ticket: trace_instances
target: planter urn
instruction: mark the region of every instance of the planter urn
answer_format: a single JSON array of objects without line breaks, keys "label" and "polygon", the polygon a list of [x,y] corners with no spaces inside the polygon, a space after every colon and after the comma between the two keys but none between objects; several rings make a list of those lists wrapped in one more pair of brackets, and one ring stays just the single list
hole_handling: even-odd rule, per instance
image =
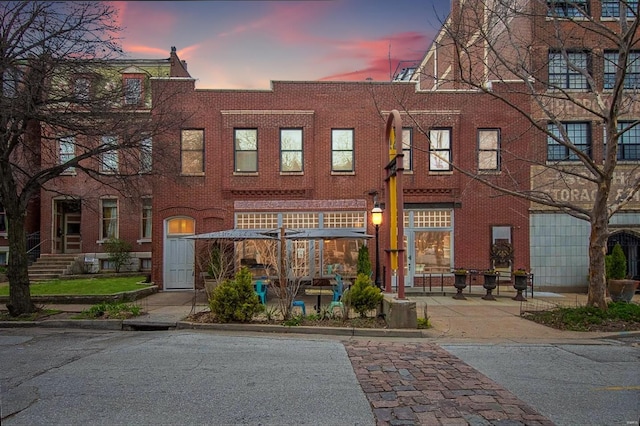
[{"label": "planter urn", "polygon": [[457,290],[457,293],[452,297],[455,299],[462,300],[466,300],[465,296],[462,293],[463,289],[467,287],[467,274],[465,271],[464,273],[460,272],[455,272],[454,275],[455,279],[454,282],[454,286]]},{"label": "planter urn", "polygon": [[526,299],[523,295],[522,292],[526,290],[527,288],[528,274],[514,274],[514,282],[513,286],[517,293],[512,299],[518,301],[526,301]]},{"label": "planter urn", "polygon": [[607,285],[607,289],[610,296],[613,302],[623,301],[629,304],[634,295],[640,281],[633,280],[627,279],[609,279]]},{"label": "planter urn", "polygon": [[497,279],[498,275],[495,273],[484,273],[484,281],[483,286],[486,290],[486,294],[481,299],[488,300],[496,300],[492,293],[492,292],[497,286]]}]

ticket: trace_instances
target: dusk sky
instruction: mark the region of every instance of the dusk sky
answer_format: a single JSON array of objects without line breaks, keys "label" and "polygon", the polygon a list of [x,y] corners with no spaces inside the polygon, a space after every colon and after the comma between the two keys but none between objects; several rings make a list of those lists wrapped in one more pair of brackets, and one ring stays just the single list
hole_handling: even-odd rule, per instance
[{"label": "dusk sky", "polygon": [[171,1],[117,2],[113,3],[120,11],[120,21],[124,29],[122,43],[127,56],[133,58],[167,58],[172,45],[176,46],[179,57],[187,62],[190,74],[197,79],[196,88],[229,89],[270,89],[270,81],[294,80],[299,81],[334,80],[363,81],[370,77],[377,81],[389,81],[399,60],[421,60],[441,23],[449,12],[450,0],[335,0],[313,1],[242,1]]}]

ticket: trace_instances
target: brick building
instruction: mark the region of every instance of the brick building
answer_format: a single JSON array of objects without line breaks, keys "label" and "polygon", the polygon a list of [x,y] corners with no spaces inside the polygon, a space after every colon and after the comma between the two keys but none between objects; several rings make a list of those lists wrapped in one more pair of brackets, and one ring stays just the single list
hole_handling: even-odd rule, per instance
[{"label": "brick building", "polygon": [[[501,238],[513,243],[517,266],[529,267],[527,205],[476,184],[472,178],[453,170],[444,158],[483,173],[497,173],[498,151],[484,150],[480,163],[477,148],[479,138],[514,140],[527,131],[525,123],[486,94],[418,92],[414,83],[336,82],[273,82],[270,90],[202,90],[194,88],[194,80],[158,79],[157,85],[181,85],[180,108],[192,114],[187,124],[159,143],[173,146],[172,158],[181,158],[182,171],[176,176],[164,176],[153,194],[153,281],[167,288],[192,288],[195,242],[182,236],[232,228],[268,230],[282,226],[289,228],[339,228],[374,233],[368,214],[373,207],[372,191],[383,197],[386,164],[389,156],[385,138],[385,122],[390,111],[402,105],[405,164],[404,190],[405,230],[407,245],[407,286],[418,285],[427,273],[450,275],[452,267],[489,268],[491,243]],[[334,262],[345,268],[354,267],[359,240],[298,242],[295,250],[311,259],[307,272],[311,278],[327,276]],[[256,254],[251,242],[239,243],[240,259],[249,259]],[[381,225],[381,249],[389,247],[388,229]],[[508,178],[529,179],[526,167],[519,174]],[[526,98],[514,96],[513,101],[528,106]],[[430,151],[427,135],[436,143]]]},{"label": "brick building", "polygon": [[[590,202],[591,187],[585,182],[565,179],[582,151],[596,166],[604,161],[604,126],[591,106],[610,95],[614,58],[621,48],[614,41],[595,36],[595,27],[608,27],[614,34],[624,12],[616,1],[537,2],[524,0],[452,2],[452,12],[420,63],[402,71],[393,82],[273,82],[269,90],[200,90],[173,53],[159,69],[169,69],[169,73],[133,72],[144,79],[145,99],[162,102],[162,94],[173,93],[172,106],[189,117],[180,126],[153,138],[153,170],[146,191],[128,199],[101,186],[91,186],[76,175],[58,179],[59,193],[72,195],[73,200],[44,190],[41,195],[40,224],[43,240],[50,240],[51,252],[74,251],[102,259],[101,268],[109,269],[100,243],[110,232],[134,244],[138,269],[151,271],[153,281],[166,290],[189,289],[200,284],[199,242],[183,237],[225,229],[326,228],[375,233],[369,215],[376,199],[385,200],[385,168],[389,158],[384,126],[391,110],[399,110],[403,124],[406,286],[420,286],[431,276],[451,278],[451,268],[523,268],[534,271],[537,284],[554,290],[584,288],[587,272],[588,224],[549,204],[531,202],[493,189],[491,184],[513,191],[543,194],[556,201]],[[357,249],[365,240],[323,240],[291,243],[289,249],[307,260],[304,273],[311,278],[327,276],[338,267],[351,274]],[[628,180],[639,161],[640,132],[636,131],[637,103],[629,102],[621,115],[623,133],[618,182]],[[636,197],[610,221],[618,239],[624,239],[632,275],[637,275],[639,204]],[[237,242],[237,260],[244,264],[261,263],[259,241]],[[510,248],[512,260],[496,266],[492,251],[497,243]],[[637,89],[637,67],[631,65],[624,89]],[[390,247],[388,227],[380,226],[380,248]],[[560,178],[545,174],[546,166],[559,164]],[[81,229],[81,247],[74,243],[72,231]],[[173,161],[175,168],[162,168]],[[630,58],[640,57],[633,49]]]}]

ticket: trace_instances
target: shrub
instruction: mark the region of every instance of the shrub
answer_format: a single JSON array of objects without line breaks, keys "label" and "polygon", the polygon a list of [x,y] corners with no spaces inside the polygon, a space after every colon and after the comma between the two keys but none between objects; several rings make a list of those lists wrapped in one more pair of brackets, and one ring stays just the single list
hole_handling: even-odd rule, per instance
[{"label": "shrub", "polygon": [[357,267],[357,274],[363,273],[367,276],[371,276],[372,272],[372,268],[370,259],[369,254],[368,247],[363,245],[359,248],[358,252]]},{"label": "shrub", "polygon": [[605,267],[606,277],[609,279],[619,280],[625,278],[627,274],[627,261],[623,250],[619,243],[616,243],[610,255],[605,256]]},{"label": "shrub", "polygon": [[103,246],[104,250],[108,253],[108,260],[113,263],[116,273],[120,272],[121,267],[129,263],[131,257],[130,253],[132,249],[132,245],[128,242],[121,239],[111,238],[106,241]]},{"label": "shrub", "polygon": [[362,318],[366,317],[367,312],[376,308],[383,299],[383,296],[380,290],[374,286],[369,276],[364,274],[358,274],[354,285],[344,293],[344,299],[345,303],[352,307],[360,316]]},{"label": "shrub", "polygon": [[242,322],[248,322],[258,313],[262,311],[263,307],[260,302],[258,297],[254,290],[252,282],[252,276],[248,268],[242,267],[235,276],[235,280],[226,280],[219,286],[215,288],[209,301],[210,310],[218,321],[225,322],[237,321]]}]

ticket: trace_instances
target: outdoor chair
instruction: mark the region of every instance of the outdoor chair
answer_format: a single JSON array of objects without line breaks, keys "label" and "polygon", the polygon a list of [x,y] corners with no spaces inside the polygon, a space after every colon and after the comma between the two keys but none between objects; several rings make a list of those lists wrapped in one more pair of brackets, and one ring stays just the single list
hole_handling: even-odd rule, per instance
[{"label": "outdoor chair", "polygon": [[296,307],[302,308],[301,309],[303,317],[304,316],[306,316],[306,312],[305,305],[304,301],[300,300],[294,300],[292,303],[292,309]]},{"label": "outdoor chair", "polygon": [[344,305],[343,302],[339,301],[331,301],[329,305],[329,312],[333,314],[335,308],[337,307],[341,309],[342,310],[344,309]]},{"label": "outdoor chair", "polygon": [[344,282],[343,284],[342,277],[338,274],[335,275],[336,284],[333,289],[333,297],[332,302],[339,302],[342,296],[344,287]]},{"label": "outdoor chair", "polygon": [[258,296],[260,300],[260,302],[264,305],[266,305],[267,295],[267,285],[262,280],[258,280],[255,284],[255,292]]}]

